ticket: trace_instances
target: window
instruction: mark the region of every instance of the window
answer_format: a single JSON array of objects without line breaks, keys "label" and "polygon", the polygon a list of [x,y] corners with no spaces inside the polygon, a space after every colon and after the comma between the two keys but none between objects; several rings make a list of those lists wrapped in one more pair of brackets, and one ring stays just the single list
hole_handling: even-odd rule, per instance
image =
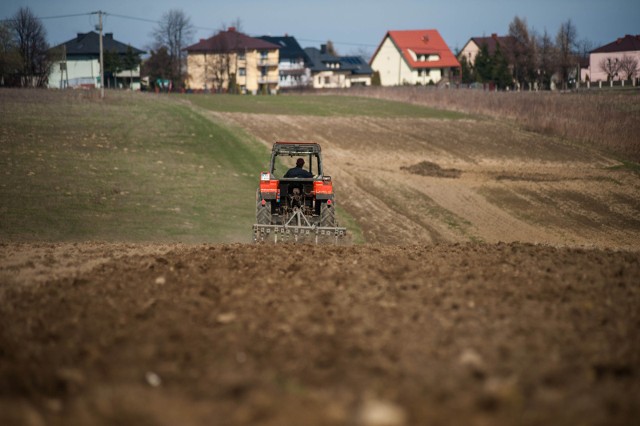
[{"label": "window", "polygon": [[261,51],[260,54],[260,59],[262,60],[266,60],[268,57],[268,51]]},{"label": "window", "polygon": [[330,83],[330,77],[325,77],[324,80],[325,80],[324,83],[325,85],[329,85]]},{"label": "window", "polygon": [[239,54],[238,52],[238,60],[242,61],[246,60],[246,56],[244,52],[240,52]]},{"label": "window", "polygon": [[241,76],[246,76],[246,68],[241,67],[241,68],[238,69],[238,75]]}]

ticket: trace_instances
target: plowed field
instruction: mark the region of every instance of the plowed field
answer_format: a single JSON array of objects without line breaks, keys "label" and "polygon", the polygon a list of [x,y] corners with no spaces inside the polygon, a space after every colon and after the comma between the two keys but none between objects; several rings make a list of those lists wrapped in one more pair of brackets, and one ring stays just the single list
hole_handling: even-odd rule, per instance
[{"label": "plowed field", "polygon": [[33,425],[138,424],[164,425],[257,424],[273,425],[562,424],[632,424],[639,414],[640,316],[640,255],[636,253],[556,248],[522,244],[488,244],[342,247],[235,245],[169,246],[83,244],[9,245],[0,248],[3,285],[0,289],[0,423]]},{"label": "plowed field", "polygon": [[[65,242],[34,242],[33,234],[14,226],[7,235],[29,235],[24,241],[0,242],[0,425],[450,425],[632,425],[640,416],[640,177],[613,157],[557,139],[527,132],[505,122],[477,117],[452,120],[414,117],[324,116],[212,112],[183,100],[200,124],[208,119],[246,131],[267,147],[277,139],[321,142],[327,171],[334,178],[338,202],[361,227],[366,244],[341,246],[293,244],[213,244]],[[191,222],[206,212],[191,212],[189,204],[210,203],[225,212],[206,191],[210,180],[229,190],[228,198],[235,200],[249,178],[245,172],[205,178],[201,186],[164,185],[165,195],[181,208],[167,213]],[[176,170],[173,157],[153,162],[157,167],[172,164],[149,180],[150,187]],[[142,205],[129,216],[113,216],[114,228],[129,217],[136,219],[150,209]],[[25,160],[20,157],[11,163],[13,180]],[[11,223],[29,224],[29,210],[23,219],[13,214]],[[218,155],[216,161],[230,163],[214,149],[196,155]],[[152,199],[155,206],[165,208],[159,190]],[[230,150],[245,139],[234,138],[224,148]],[[6,136],[4,151],[16,157]],[[141,151],[147,142],[142,134],[136,139]],[[118,242],[129,231],[113,230]],[[4,202],[0,214],[7,214],[13,204]],[[31,194],[28,182],[16,194]],[[236,235],[216,229],[207,235]],[[183,170],[186,182],[196,176]],[[110,202],[105,195],[97,206]]]}]

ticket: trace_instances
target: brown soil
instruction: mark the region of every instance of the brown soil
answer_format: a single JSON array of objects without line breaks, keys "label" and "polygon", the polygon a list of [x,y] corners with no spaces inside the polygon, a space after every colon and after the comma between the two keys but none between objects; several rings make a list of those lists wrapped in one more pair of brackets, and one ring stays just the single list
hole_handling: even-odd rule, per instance
[{"label": "brown soil", "polygon": [[[0,244],[0,425],[368,425],[577,425],[629,425],[640,417],[640,178],[632,172],[612,169],[620,163],[594,152],[488,120],[387,119],[219,114],[222,119],[244,128],[268,145],[277,140],[312,140],[322,143],[328,172],[333,176],[341,205],[360,223],[369,244],[363,246],[255,245],[179,245],[82,243],[46,244]],[[444,169],[460,171],[455,180],[442,175]]]},{"label": "brown soil", "polygon": [[640,413],[640,287],[640,254],[519,244],[451,244],[408,246],[376,246],[238,245],[162,246],[80,243],[0,246],[0,424],[35,425],[137,424],[160,425],[260,424],[275,425],[559,424],[574,425],[632,424]]},{"label": "brown soil", "polygon": [[400,167],[401,170],[405,170],[411,173],[423,176],[441,177],[448,178],[457,178],[461,176],[461,171],[457,169],[445,169],[441,168],[438,164],[432,162],[426,161],[421,162],[410,166],[404,166]]},{"label": "brown soil", "polygon": [[[269,146],[276,140],[316,141],[322,144],[327,171],[334,179],[339,203],[356,219],[363,229],[367,241],[392,244],[479,241],[491,243],[516,241],[566,246],[640,250],[640,176],[634,172],[616,169],[620,163],[597,152],[556,139],[528,132],[494,120],[445,120],[404,118],[278,116],[254,114],[225,113],[217,115],[246,129]],[[424,162],[434,164],[432,168],[453,169],[461,172],[458,179],[446,179],[436,173],[412,173],[410,168]]]}]

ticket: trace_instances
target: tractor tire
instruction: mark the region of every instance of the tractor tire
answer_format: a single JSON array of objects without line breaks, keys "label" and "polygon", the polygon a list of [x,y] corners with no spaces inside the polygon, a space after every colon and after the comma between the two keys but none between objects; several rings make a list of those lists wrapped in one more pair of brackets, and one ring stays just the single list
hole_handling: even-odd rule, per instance
[{"label": "tractor tire", "polygon": [[263,207],[260,200],[258,199],[256,209],[256,223],[262,225],[269,225],[272,223],[271,202],[266,200],[266,203]]},{"label": "tractor tire", "polygon": [[329,205],[328,206],[326,202],[321,204],[320,213],[320,227],[335,227],[336,225],[335,209],[334,209],[333,205]]}]

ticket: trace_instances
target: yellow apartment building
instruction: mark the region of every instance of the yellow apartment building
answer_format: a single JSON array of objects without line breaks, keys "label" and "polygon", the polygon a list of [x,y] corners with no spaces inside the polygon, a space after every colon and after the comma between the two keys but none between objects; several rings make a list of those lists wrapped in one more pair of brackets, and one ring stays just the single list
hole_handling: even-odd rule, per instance
[{"label": "yellow apartment building", "polygon": [[279,78],[279,46],[257,38],[253,38],[239,32],[231,26],[227,31],[222,31],[208,39],[202,39],[197,43],[186,48],[187,54],[187,88],[194,90],[209,90],[221,92],[226,92],[233,86],[242,93],[277,93]]}]

